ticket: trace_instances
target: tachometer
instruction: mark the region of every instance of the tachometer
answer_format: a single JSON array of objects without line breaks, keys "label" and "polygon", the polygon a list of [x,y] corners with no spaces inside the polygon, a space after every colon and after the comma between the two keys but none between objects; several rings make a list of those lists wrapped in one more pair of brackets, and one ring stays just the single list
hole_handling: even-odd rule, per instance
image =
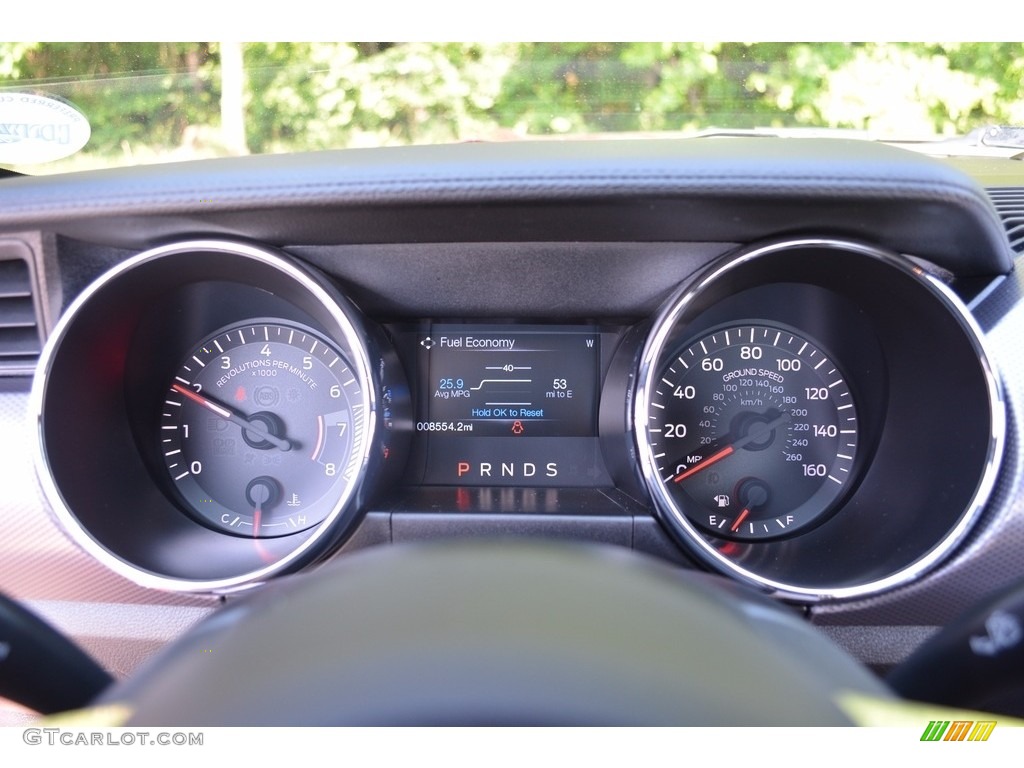
[{"label": "tachometer", "polygon": [[767,539],[791,535],[820,521],[839,501],[852,482],[858,441],[857,409],[843,373],[820,347],[799,333],[782,327],[752,324],[717,329],[689,342],[675,353],[659,373],[651,396],[645,431],[667,494],[690,521],[713,536],[738,540]]},{"label": "tachometer", "polygon": [[325,275],[282,252],[249,244],[195,239],[154,248],[124,262],[100,278],[67,310],[47,347],[36,392],[40,434],[40,477],[56,514],[77,542],[112,569],[146,587],[194,592],[222,592],[242,588],[319,561],[354,532],[374,494],[404,466],[406,436],[410,428],[408,386],[386,334],[362,315]]},{"label": "tachometer", "polygon": [[161,451],[171,482],[191,513],[212,527],[237,535],[264,537],[285,535],[314,526],[327,517],[355,473],[361,457],[353,450],[362,429],[361,384],[340,352],[330,343],[307,328],[268,320],[247,323],[220,331],[194,349],[178,369],[166,393],[160,424]]}]

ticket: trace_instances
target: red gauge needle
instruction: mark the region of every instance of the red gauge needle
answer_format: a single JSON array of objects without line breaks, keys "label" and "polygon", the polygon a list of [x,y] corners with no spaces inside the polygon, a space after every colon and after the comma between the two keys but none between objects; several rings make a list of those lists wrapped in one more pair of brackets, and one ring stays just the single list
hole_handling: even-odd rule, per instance
[{"label": "red gauge needle", "polygon": [[760,438],[782,424],[790,420],[789,412],[782,412],[780,416],[766,423],[760,423],[748,434],[741,437],[715,453],[674,477],[673,481],[678,483],[699,472],[733,453],[737,450]]},{"label": "red gauge needle", "polygon": [[714,454],[699,462],[673,478],[674,482],[678,483],[687,478],[705,469],[720,460],[732,454],[735,450],[733,446],[729,445]]},{"label": "red gauge needle", "polygon": [[744,508],[730,529],[734,533],[738,530],[744,519],[748,516],[750,512],[750,508]]},{"label": "red gauge needle", "polygon": [[291,450],[291,443],[270,433],[266,426],[257,422],[252,422],[210,399],[205,397],[182,385],[175,383],[171,388],[176,392],[211,411],[226,420],[236,424],[246,430],[254,437],[267,442],[283,451]]},{"label": "red gauge needle", "polygon": [[272,507],[280,495],[280,486],[272,477],[262,476],[256,478],[250,482],[246,489],[245,496],[253,508],[252,525],[252,534],[254,538],[259,537],[264,509],[264,505]]},{"label": "red gauge needle", "polygon": [[231,419],[231,412],[210,400],[187,388],[179,384],[173,384],[171,388],[180,394],[207,408],[217,414],[226,419]]}]

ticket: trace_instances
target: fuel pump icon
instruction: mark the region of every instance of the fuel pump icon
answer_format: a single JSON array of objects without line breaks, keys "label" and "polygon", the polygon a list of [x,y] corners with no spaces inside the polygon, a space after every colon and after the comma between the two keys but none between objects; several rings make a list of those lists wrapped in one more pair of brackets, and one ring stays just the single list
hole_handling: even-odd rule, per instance
[{"label": "fuel pump icon", "polygon": [[714,497],[714,501],[716,502],[718,508],[727,508],[730,504],[730,497],[725,494],[719,494]]}]

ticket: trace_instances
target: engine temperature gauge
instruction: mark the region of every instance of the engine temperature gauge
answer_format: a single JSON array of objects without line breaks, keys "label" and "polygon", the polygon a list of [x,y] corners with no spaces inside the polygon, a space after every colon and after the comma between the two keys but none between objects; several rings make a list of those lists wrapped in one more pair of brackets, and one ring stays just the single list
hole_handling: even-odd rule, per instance
[{"label": "engine temperature gauge", "polygon": [[680,349],[659,373],[651,395],[646,431],[655,462],[669,498],[688,520],[710,534],[727,539],[752,540],[787,536],[822,520],[851,486],[858,441],[857,411],[849,387],[837,366],[813,342],[787,329],[762,325],[746,325],[715,330]]},{"label": "engine temperature gauge", "polygon": [[280,536],[309,528],[326,518],[356,474],[361,456],[352,447],[360,443],[362,425],[361,384],[335,346],[305,327],[269,321],[235,326],[221,331],[199,345],[182,363],[165,393],[160,424],[160,448],[171,483],[191,513],[210,526],[237,535],[256,537]]}]

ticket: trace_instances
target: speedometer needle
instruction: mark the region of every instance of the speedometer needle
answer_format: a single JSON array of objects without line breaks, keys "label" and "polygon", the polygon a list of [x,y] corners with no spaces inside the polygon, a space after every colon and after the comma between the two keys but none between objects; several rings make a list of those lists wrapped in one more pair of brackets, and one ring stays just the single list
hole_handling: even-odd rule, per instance
[{"label": "speedometer needle", "polygon": [[690,476],[705,469],[711,465],[733,453],[735,449],[731,444],[712,455],[692,466],[688,469],[674,477],[673,481],[678,483]]},{"label": "speedometer needle", "polygon": [[760,429],[753,429],[747,434],[739,438],[715,453],[672,478],[674,482],[678,483],[707,468],[713,464],[730,455],[738,449],[743,447],[756,440],[766,433],[773,430],[790,419],[790,414],[784,411],[781,415],[769,422],[763,424]]},{"label": "speedometer needle", "polygon": [[250,421],[214,401],[199,394],[175,382],[171,388],[175,391],[216,414],[222,418],[239,426],[253,435],[269,443],[283,451],[291,450],[291,443],[270,433],[268,429],[260,429],[260,425]]}]

